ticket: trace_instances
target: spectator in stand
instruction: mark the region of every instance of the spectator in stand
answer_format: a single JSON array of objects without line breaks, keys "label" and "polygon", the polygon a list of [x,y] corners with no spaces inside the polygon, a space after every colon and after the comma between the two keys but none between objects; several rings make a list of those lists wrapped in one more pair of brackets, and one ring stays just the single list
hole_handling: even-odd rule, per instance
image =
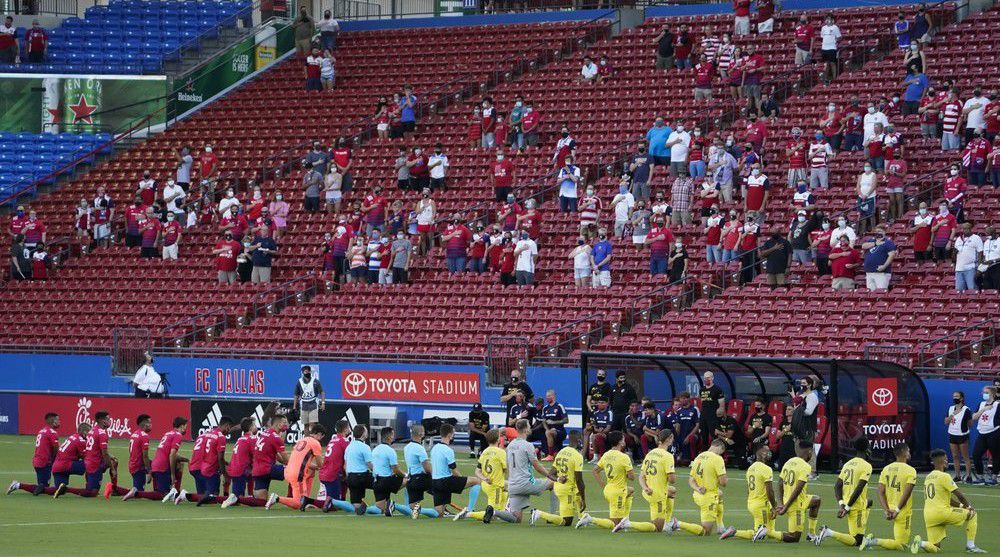
[{"label": "spectator in stand", "polygon": [[148,206],[152,204],[156,197],[156,181],[150,177],[150,170],[145,170],[143,174],[143,179],[139,181],[138,188],[135,193],[141,198],[143,206]]},{"label": "spectator in stand", "polygon": [[214,184],[219,164],[218,156],[213,151],[213,146],[207,143],[203,148],[203,152],[199,157],[199,178],[202,191],[202,196],[209,199],[213,199]]},{"label": "spectator in stand", "polygon": [[541,121],[541,114],[536,110],[531,101],[525,101],[524,117],[522,119],[522,130],[524,137],[524,141],[527,146],[533,147],[537,145],[538,141],[538,133],[539,125]]},{"label": "spectator in stand", "polygon": [[305,6],[300,7],[299,15],[293,23],[293,27],[295,46],[297,54],[300,58],[304,58],[311,50],[316,54],[319,49],[312,49],[312,39],[315,34],[316,28],[314,20],[308,14]]},{"label": "spectator in stand", "polygon": [[436,143],[434,153],[428,158],[428,166],[430,178],[429,186],[432,191],[437,190],[447,191],[446,173],[450,163],[447,155],[443,153],[443,145],[440,143]]},{"label": "spectator in stand", "polygon": [[366,229],[366,235],[371,236],[374,230],[383,232],[384,228],[387,202],[381,194],[382,192],[381,187],[376,185],[372,190],[372,192],[363,199],[361,210],[364,214]]},{"label": "spectator in stand", "polygon": [[665,222],[669,222],[669,218],[672,214],[673,210],[670,204],[666,201],[663,190],[656,191],[655,199],[650,207],[653,217],[664,217]]},{"label": "spectator in stand", "polygon": [[381,266],[382,254],[383,248],[388,249],[387,243],[384,243],[379,230],[373,230],[369,238],[369,242],[365,250],[367,261],[367,284],[383,284],[384,276]]},{"label": "spectator in stand", "polygon": [[376,129],[379,139],[388,139],[390,126],[391,115],[394,110],[398,110],[398,99],[391,108],[386,97],[382,95],[377,102],[373,117],[376,122]]},{"label": "spectator in stand", "polygon": [[630,192],[627,183],[623,181],[619,187],[619,191],[611,201],[610,208],[614,213],[615,217],[613,231],[615,238],[622,238],[629,221],[630,216],[636,202],[635,196]]},{"label": "spectator in stand", "polygon": [[709,60],[709,56],[704,52],[700,55],[699,62],[695,67],[694,84],[693,92],[695,101],[712,99],[712,82],[716,73],[716,69],[713,63]]},{"label": "spectator in stand", "polygon": [[445,253],[448,271],[453,274],[466,272],[467,252],[469,245],[472,240],[472,232],[461,222],[458,214],[454,214],[446,228],[442,236],[442,242],[445,247]]},{"label": "spectator in stand", "polygon": [[679,32],[674,37],[674,65],[679,70],[691,69],[692,65],[690,57],[694,46],[694,41],[689,32],[688,24],[682,23],[679,28]]},{"label": "spectator in stand", "polygon": [[306,57],[304,62],[305,88],[306,91],[320,91],[325,89],[321,79],[321,74],[323,58],[318,48],[312,48],[311,53]]},{"label": "spectator in stand", "polygon": [[418,98],[413,93],[413,87],[408,84],[404,86],[404,94],[397,103],[400,108],[400,113],[399,120],[401,133],[413,133],[416,128],[416,111],[418,102]]},{"label": "spectator in stand", "polygon": [[174,212],[167,212],[167,222],[162,226],[160,243],[162,247],[162,260],[172,260],[176,261],[178,258],[178,250],[182,235],[182,227]]},{"label": "spectator in stand", "polygon": [[921,4],[914,17],[914,21],[910,27],[910,41],[915,40],[922,44],[930,43],[933,24],[924,4]]},{"label": "spectator in stand", "polygon": [[693,202],[694,182],[688,175],[687,167],[680,167],[677,172],[677,177],[674,181],[671,188],[671,203],[672,211],[670,219],[671,225],[676,226],[681,225],[686,226],[692,223],[691,207]]},{"label": "spectator in stand", "polygon": [[159,235],[161,225],[159,220],[150,217],[148,213],[139,219],[139,227],[141,238],[141,244],[140,257],[147,258],[154,258],[157,256],[156,245]]},{"label": "spectator in stand", "polygon": [[730,89],[730,93],[733,103],[738,103],[742,97],[743,70],[746,60],[741,47],[737,46],[733,48],[733,54],[730,61],[727,72]]},{"label": "spectator in stand", "polygon": [[735,46],[732,42],[731,33],[723,33],[722,38],[715,55],[714,62],[722,79],[727,80],[729,71],[733,58]]},{"label": "spectator in stand", "polygon": [[685,279],[687,275],[689,260],[689,255],[682,241],[678,236],[675,240],[667,262],[670,268],[669,279],[671,283],[675,283]]},{"label": "spectator in stand", "polygon": [[809,22],[807,15],[802,14],[794,30],[795,61],[794,62],[797,67],[812,63],[812,53],[814,46],[816,34],[816,30]]},{"label": "spectator in stand", "polygon": [[514,248],[513,255],[516,260],[515,269],[515,279],[518,286],[533,286],[535,271],[538,259],[538,247],[534,240],[532,240],[526,231],[521,231],[518,242]]},{"label": "spectator in stand", "polygon": [[411,263],[412,253],[412,244],[403,231],[399,231],[392,243],[390,249],[392,284],[408,284],[408,270]]},{"label": "spectator in stand", "polygon": [[580,72],[582,82],[592,84],[597,81],[598,73],[598,66],[595,64],[590,56],[584,56],[582,66]]},{"label": "spectator in stand", "polygon": [[[667,145],[667,141],[673,131],[670,127],[665,124],[663,117],[657,117],[652,128],[648,130],[645,139],[652,159],[650,167],[649,178],[650,182],[656,166],[669,166],[670,160],[670,150]],[[639,195],[636,199],[640,199]]]},{"label": "spectator in stand", "polygon": [[897,21],[894,22],[893,27],[893,34],[896,35],[898,48],[904,53],[904,58],[908,51],[911,40],[910,35],[911,35],[910,22],[906,20],[906,16],[902,10],[900,10],[897,15]]},{"label": "spectator in stand", "polygon": [[842,35],[839,27],[835,24],[835,20],[833,14],[828,14],[825,18],[823,26],[820,31],[822,60],[824,61],[825,65],[824,75],[827,81],[831,81],[839,76],[838,43]]},{"label": "spectator in stand", "polygon": [[32,280],[46,281],[48,277],[48,268],[51,262],[44,243],[39,243],[31,255],[32,262],[31,265],[31,276]]},{"label": "spectator in stand", "polygon": [[920,118],[920,129],[921,137],[926,138],[939,138],[941,134],[939,129],[940,121],[941,106],[943,102],[934,86],[929,85],[924,96],[920,101],[917,113]]},{"label": "spectator in stand", "polygon": [[417,231],[420,236],[418,245],[420,254],[427,254],[434,245],[434,225],[437,218],[436,207],[436,203],[431,197],[431,191],[428,189],[424,189],[421,194],[421,199],[415,204],[414,211],[416,215],[417,227]]},{"label": "spectator in stand", "polygon": [[580,235],[589,238],[596,234],[598,224],[600,220],[600,213],[603,208],[603,204],[600,198],[596,194],[593,186],[588,186],[584,196],[580,203]]},{"label": "spectator in stand", "polygon": [[931,227],[933,254],[934,261],[938,263],[948,259],[948,254],[952,246],[958,226],[958,222],[955,215],[949,211],[947,202],[943,201],[939,204],[937,216],[935,215]]},{"label": "spectator in stand", "polygon": [[727,151],[722,147],[721,138],[715,138],[713,146],[709,148],[709,157],[706,171],[707,175],[719,189],[721,198],[724,203],[728,204],[733,202],[734,198],[733,192],[734,188],[734,172],[738,166],[737,160]]},{"label": "spectator in stand", "polygon": [[183,205],[187,196],[183,188],[172,180],[168,180],[166,185],[163,190],[162,195],[162,200],[168,213],[172,213],[176,215],[179,221],[183,219],[184,215]]},{"label": "spectator in stand", "polygon": [[839,238],[838,242],[829,255],[832,279],[831,288],[851,290],[855,289],[855,280],[856,270],[862,261],[858,251],[851,246],[850,240],[845,234]]},{"label": "spectator in stand", "polygon": [[786,275],[788,269],[791,264],[793,250],[790,242],[781,234],[780,230],[775,229],[760,250],[760,257],[766,258],[764,266],[768,285],[773,289],[779,286],[787,286]]},{"label": "spectator in stand", "polygon": [[781,109],[776,98],[771,94],[773,93],[763,92],[761,97],[760,110],[760,115],[762,118],[766,118],[773,124],[781,114]]},{"label": "spectator in stand", "polygon": [[[860,133],[862,116],[852,100],[852,106],[847,115],[839,112],[835,103],[829,103],[826,114],[819,122],[818,126],[824,138],[830,145],[833,151],[840,150],[842,143],[845,150],[852,150],[856,140],[856,147],[860,150],[862,137]],[[857,132],[857,137],[845,133],[852,117],[856,118],[856,129],[852,128],[851,133]]]},{"label": "spectator in stand", "polygon": [[302,179],[304,195],[304,207],[305,211],[313,213],[319,211],[320,205],[320,191],[324,185],[324,176],[316,170],[312,163],[306,162],[304,164],[306,171]]},{"label": "spectator in stand", "polygon": [[834,159],[834,152],[821,130],[817,130],[814,136],[815,141],[810,144],[808,154],[810,168],[809,181],[810,189],[821,187],[825,189],[829,188],[829,174],[828,161]]},{"label": "spectator in stand", "polygon": [[39,21],[36,19],[32,21],[32,27],[26,31],[24,39],[25,40],[28,62],[34,64],[39,64],[44,63],[48,45],[49,39],[47,31],[41,27]]},{"label": "spectator in stand", "polygon": [[764,211],[766,211],[770,195],[770,183],[768,178],[759,167],[755,167],[751,170],[751,174],[746,181],[746,193],[744,199],[744,211],[755,213],[760,222],[764,222]]},{"label": "spectator in stand", "polygon": [[521,151],[525,148],[525,140],[522,125],[525,114],[525,105],[522,96],[519,94],[515,96],[514,105],[509,114],[507,121],[509,129],[509,146],[514,147]]},{"label": "spectator in stand", "polygon": [[248,222],[254,221],[260,217],[266,203],[260,186],[254,185],[253,186],[251,197],[246,206],[245,213]]},{"label": "spectator in stand", "polygon": [[[650,221],[652,215],[651,211],[646,209],[646,203],[642,201],[637,201],[631,216],[630,222],[632,230],[632,235],[633,245],[640,247],[644,245],[651,226]],[[660,225],[665,225],[665,222]]]},{"label": "spectator in stand", "polygon": [[960,292],[968,290],[978,292],[979,288],[976,283],[977,270],[983,258],[984,244],[981,237],[972,231],[973,227],[971,222],[963,222],[962,227],[962,233],[954,240],[955,254],[955,289]]},{"label": "spectator in stand", "polygon": [[969,185],[976,186],[986,186],[987,164],[987,157],[991,150],[991,145],[989,141],[984,138],[984,133],[981,128],[977,128],[973,133],[971,140],[967,143],[966,148],[963,154],[963,159],[968,161],[966,165]]},{"label": "spectator in stand", "polygon": [[76,209],[74,221],[77,234],[78,243],[82,246],[90,247],[91,243],[92,217],[93,210],[85,199],[81,199]]},{"label": "spectator in stand", "polygon": [[339,171],[336,165],[330,165],[329,170],[324,179],[324,191],[326,210],[327,214],[339,214],[343,195],[342,191],[343,183],[343,176]]},{"label": "spectator in stand", "polygon": [[333,51],[336,47],[336,40],[340,29],[339,22],[333,18],[330,10],[325,10],[323,17],[317,25],[320,33],[320,41],[322,49],[326,51]]},{"label": "spectator in stand", "polygon": [[877,221],[877,207],[876,196],[878,176],[870,163],[865,163],[864,172],[857,178],[857,204],[859,216],[858,227],[858,232],[863,236]]},{"label": "spectator in stand", "polygon": [[903,116],[913,115],[918,113],[921,101],[929,86],[929,81],[926,75],[922,71],[918,71],[913,67],[907,67],[907,74],[902,83],[905,86],[903,94],[903,104],[901,112]]},{"label": "spectator in stand", "polygon": [[334,165],[336,165],[338,171],[342,176],[342,192],[349,193],[353,188],[352,163],[352,152],[346,137],[340,137],[337,142],[337,145],[333,148],[331,157]]},{"label": "spectator in stand", "polygon": [[758,118],[757,114],[751,112],[747,117],[748,122],[743,134],[742,140],[749,144],[751,150],[760,158],[759,153],[764,153],[764,144],[768,136],[768,131],[766,122]]},{"label": "spectator in stand", "polygon": [[747,47],[746,53],[747,53],[746,59],[743,64],[743,69],[741,89],[744,97],[752,104],[751,108],[755,111],[751,113],[751,117],[755,118],[760,113],[761,107],[761,83],[763,76],[762,71],[766,64],[764,58],[758,51],[756,45],[751,43]]},{"label": "spectator in stand", "polygon": [[946,101],[940,106],[940,113],[942,133],[941,138],[941,146],[942,150],[957,150],[961,148],[961,138],[959,134],[960,125],[962,120],[967,117],[964,111],[965,106],[958,97],[958,91],[955,89],[949,89]]},{"label": "spectator in stand", "polygon": [[995,188],[1000,187],[1000,140],[994,139],[994,143],[990,152],[987,156],[987,164],[990,176],[990,183]]},{"label": "spectator in stand", "polygon": [[189,193],[191,178],[191,173],[193,165],[193,159],[190,146],[185,145],[181,149],[177,151],[177,157],[178,165],[176,171],[176,183],[183,189],[185,193]]},{"label": "spectator in stand", "polygon": [[743,285],[752,282],[757,275],[758,257],[758,242],[759,226],[757,220],[757,215],[751,211],[747,211],[745,217],[745,222],[741,231],[737,244],[739,249],[740,271],[740,284]]},{"label": "spectator in stand", "polygon": [[330,252],[331,256],[335,282],[340,283],[344,281],[348,270],[348,255],[353,246],[352,245],[353,234],[349,231],[347,227],[342,224],[336,227],[332,239],[330,246]]},{"label": "spectator in stand", "polygon": [[31,250],[24,245],[24,235],[19,233],[14,235],[11,246],[10,271],[10,276],[12,280],[31,280],[32,277]]},{"label": "spectator in stand", "polygon": [[645,238],[644,242],[650,249],[649,269],[652,276],[668,274],[669,268],[669,257],[671,246],[674,242],[674,237],[671,231],[665,224],[662,217],[658,216],[653,219],[653,226]]},{"label": "spectator in stand", "polygon": [[527,231],[531,239],[538,242],[541,236],[541,231],[542,215],[538,207],[535,199],[527,199],[524,204],[524,208],[520,213],[516,215],[516,228]]},{"label": "spectator in stand", "polygon": [[699,215],[701,218],[702,223],[713,214],[713,211],[717,211],[719,199],[719,191],[717,186],[710,181],[698,177],[695,182],[700,182],[701,186],[698,190],[699,203],[700,207]]},{"label": "spectator in stand", "polygon": [[335,70],[336,59],[335,58],[330,50],[324,50],[320,59],[320,73],[319,77],[321,82],[322,90],[327,91],[332,90],[335,84],[335,79],[336,75]]},{"label": "spectator in stand", "polygon": [[787,176],[787,183],[788,187],[794,187],[798,184],[806,180],[806,154],[808,151],[808,145],[806,141],[802,136],[802,131],[800,127],[795,127],[791,130],[792,138],[787,145],[785,151],[788,161],[789,170]]},{"label": "spectator in stand", "polygon": [[515,174],[515,168],[513,162],[507,159],[502,148],[497,148],[496,155],[496,161],[491,164],[491,175],[495,197],[497,201],[505,201],[512,191]]},{"label": "spectator in stand", "polygon": [[513,193],[509,193],[505,201],[500,207],[497,212],[497,222],[501,224],[503,231],[508,232],[512,232],[517,229],[518,218],[522,212],[522,208],[517,202]]},{"label": "spectator in stand", "polygon": [[998,237],[995,227],[991,225],[986,228],[986,238],[984,242],[983,261],[978,270],[982,273],[984,289],[1000,290],[1000,237]]},{"label": "spectator in stand", "polygon": [[278,248],[273,239],[268,236],[259,235],[254,238],[249,249],[253,266],[251,277],[251,282],[255,284],[262,283],[271,283],[271,277],[272,259],[278,252]]},{"label": "spectator in stand", "polygon": [[651,154],[647,153],[647,142],[639,142],[636,154],[632,156],[628,169],[631,179],[631,194],[636,201],[648,201],[650,195],[649,184],[654,158]]},{"label": "spectator in stand", "polygon": [[500,277],[500,284],[504,286],[509,286],[517,283],[514,274],[516,262],[514,254],[514,245],[510,237],[509,233],[503,233],[500,240],[499,245],[498,269]]},{"label": "spectator in stand", "polygon": [[557,167],[563,164],[566,158],[575,154],[577,144],[575,140],[571,135],[568,127],[564,125],[561,130],[560,134],[560,138],[557,142],[552,159],[552,163]]},{"label": "spectator in stand", "polygon": [[892,264],[898,252],[896,244],[888,237],[884,226],[879,225],[875,228],[874,236],[863,242],[861,248],[865,251],[864,258],[864,268],[866,275],[866,285],[869,290],[888,290],[891,278]]},{"label": "spectator in stand", "polygon": [[[904,193],[907,176],[908,167],[906,161],[899,158],[895,158],[886,161],[884,178],[889,196],[889,206],[888,211],[890,219],[894,220],[902,218],[906,211]],[[894,158],[897,154],[894,151]]]},{"label": "spectator in stand", "polygon": [[821,276],[830,274],[829,254],[830,254],[832,247],[830,240],[832,236],[831,224],[827,218],[816,216],[820,221],[820,227],[811,231],[809,237],[809,246],[813,251],[816,263],[817,274]]},{"label": "spectator in stand", "polygon": [[[235,192],[231,187],[226,190],[225,196],[219,201],[218,208],[218,212],[221,217],[227,215],[232,208],[239,210],[241,203],[235,194]],[[147,206],[152,204],[150,202]]]},{"label": "spectator in stand", "polygon": [[597,83],[602,83],[609,80],[615,74],[615,68],[611,65],[607,55],[601,55],[598,65]]},{"label": "spectator in stand", "polygon": [[669,150],[670,154],[670,165],[669,170],[670,176],[676,178],[679,174],[679,170],[684,169],[687,173],[689,151],[691,139],[691,135],[686,131],[682,122],[678,122],[675,130],[670,133],[666,140],[666,146]]},{"label": "spectator in stand", "polygon": [[603,228],[598,231],[598,241],[594,245],[591,251],[592,281],[592,286],[596,288],[600,287],[609,288],[612,282],[611,273],[611,264],[614,257],[612,245],[607,236],[607,231]]},{"label": "spectator in stand", "polygon": [[918,262],[926,262],[931,261],[932,257],[931,245],[932,229],[935,219],[934,215],[929,214],[926,202],[921,202],[917,211],[913,218],[912,225],[910,229],[915,259]]},{"label": "spectator in stand", "polygon": [[705,229],[706,260],[709,265],[716,265],[723,263],[722,232],[724,224],[724,216],[719,212],[717,207],[712,207],[710,214],[703,222]]},{"label": "spectator in stand", "polygon": [[560,212],[565,213],[574,213],[578,211],[578,187],[582,179],[580,168],[574,165],[572,156],[568,156],[564,159],[565,163],[560,169],[556,179],[559,186],[559,200]]},{"label": "spectator in stand", "polygon": [[349,273],[347,278],[347,282],[352,283],[365,283],[367,278],[367,241],[362,234],[351,238],[351,245],[347,253],[347,264],[349,268]]},{"label": "spectator in stand", "polygon": [[138,229],[138,215],[145,212],[145,206],[140,195],[135,195],[132,204],[124,210],[125,226],[125,246],[131,248],[139,246],[140,241],[140,237]]},{"label": "spectator in stand", "polygon": [[943,198],[947,203],[950,213],[954,215],[958,223],[964,222],[964,210],[965,194],[967,190],[967,183],[965,179],[961,177],[958,163],[953,163],[950,169],[950,175],[946,180],[943,187]]},{"label": "spectator in stand", "polygon": [[430,180],[429,157],[418,144],[412,148],[412,152],[407,158],[407,164],[411,178],[410,179],[410,189],[421,190],[430,188]]},{"label": "spectator in stand", "polygon": [[734,36],[744,36],[750,34],[750,18],[751,0],[733,0],[734,14]]},{"label": "spectator in stand", "polygon": [[410,167],[408,164],[409,158],[405,147],[400,146],[398,150],[398,155],[395,161],[395,166],[397,177],[397,186],[402,192],[411,189],[411,180]]},{"label": "spectator in stand", "polygon": [[774,0],[757,0],[757,32],[759,36],[773,33],[775,5]]},{"label": "spectator in stand", "polygon": [[662,70],[671,69],[674,65],[674,57],[675,55],[674,42],[675,37],[667,25],[663,25],[660,32],[654,39],[657,45],[656,58],[656,68]]},{"label": "spectator in stand", "polygon": [[689,175],[693,178],[704,178],[706,175],[706,163],[704,160],[705,149],[708,144],[708,140],[702,134],[701,126],[695,126],[691,136],[688,148],[688,169]]},{"label": "spectator in stand", "polygon": [[[882,111],[881,107],[873,102],[868,102],[867,114],[863,117],[863,133],[862,146],[867,145],[868,140],[874,135],[879,134],[889,125],[888,117]],[[880,129],[875,128],[877,125],[881,125]]]},{"label": "spectator in stand", "polygon": [[480,114],[481,120],[480,129],[481,133],[480,144],[482,148],[492,148],[500,145],[496,145],[494,132],[496,124],[495,108],[493,107],[492,98],[487,96],[482,100]]},{"label": "spectator in stand", "polygon": [[811,239],[810,238],[813,231],[819,227],[819,217],[808,218],[806,210],[800,210],[790,225],[787,239],[791,247],[790,258],[803,265],[807,265],[812,263]]},{"label": "spectator in stand", "polygon": [[[992,143],[1000,143],[995,140],[1000,134],[1000,92],[994,87],[989,94],[990,102],[985,109],[984,116],[986,122],[985,131],[985,138]],[[995,187],[1000,186],[1000,180],[992,182]]]},{"label": "spectator in stand", "polygon": [[17,35],[17,27],[14,25],[12,16],[6,16],[4,24],[0,28],[0,63],[9,64],[19,63],[19,45]]},{"label": "spectator in stand", "polygon": [[591,247],[587,242],[586,238],[581,237],[577,239],[577,244],[569,253],[567,257],[573,261],[574,273],[574,284],[579,287],[588,286],[591,282],[592,273],[591,260]]},{"label": "spectator in stand", "polygon": [[723,226],[721,231],[722,263],[725,264],[738,258],[739,252],[739,242],[740,236],[743,230],[743,224],[738,214],[735,209],[731,209],[729,213],[728,219]]}]

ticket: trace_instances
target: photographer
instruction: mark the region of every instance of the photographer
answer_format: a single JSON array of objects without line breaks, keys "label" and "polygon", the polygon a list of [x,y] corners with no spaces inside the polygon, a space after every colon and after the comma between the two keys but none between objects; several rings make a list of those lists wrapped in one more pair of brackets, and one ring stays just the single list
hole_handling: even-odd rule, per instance
[{"label": "photographer", "polygon": [[[815,376],[808,376],[801,379],[798,383],[799,391],[802,401],[795,409],[792,416],[792,430],[796,441],[808,441],[814,445],[818,427],[818,415],[819,395],[816,390],[817,382]],[[810,459],[811,474],[809,479],[815,479],[816,475],[816,451],[814,450]],[[795,395],[795,385],[789,385],[789,395],[794,401]]]},{"label": "photographer", "polygon": [[134,395],[138,398],[163,398],[165,394],[165,383],[161,374],[157,373],[153,366],[153,358],[150,352],[144,352],[145,362],[136,372],[132,380],[134,387]]}]

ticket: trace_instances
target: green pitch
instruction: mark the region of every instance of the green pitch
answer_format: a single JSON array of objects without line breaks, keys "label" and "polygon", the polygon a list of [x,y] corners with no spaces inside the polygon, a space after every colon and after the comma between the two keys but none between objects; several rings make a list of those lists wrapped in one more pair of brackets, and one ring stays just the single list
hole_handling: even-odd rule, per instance
[{"label": "green pitch", "polygon": [[[177,507],[144,500],[84,499],[69,494],[57,500],[20,491],[0,498],[0,556],[52,555],[149,557],[162,555],[229,556],[332,554],[355,556],[432,557],[479,557],[537,553],[563,556],[642,555],[716,556],[723,552],[771,557],[775,555],[846,555],[854,551],[829,538],[820,549],[805,543],[794,545],[767,541],[756,544],[736,539],[720,541],[716,537],[698,538],[679,532],[673,535],[632,533],[616,534],[594,527],[578,530],[542,524],[536,526],[503,524],[499,520],[488,526],[478,522],[369,516],[359,517],[336,512],[325,515],[316,511],[300,513],[279,505],[271,509],[235,507],[224,510],[215,505],[198,508],[188,502]],[[980,513],[978,546],[1000,556],[1000,489],[960,486]],[[0,436],[0,480],[4,489],[14,479],[34,483],[34,472],[30,465],[34,438]],[[745,507],[745,484],[742,471],[734,471],[724,496],[726,524],[749,529],[751,521]],[[819,523],[846,531],[846,525],[835,517],[831,475],[825,475],[808,490],[824,499]],[[682,520],[697,521],[684,470],[679,470],[676,515]],[[587,468],[588,513],[607,517],[607,508]],[[945,541],[943,555],[964,553],[964,530],[956,527]],[[877,536],[891,536],[891,526],[879,512],[873,512],[869,530]],[[925,536],[922,514],[922,489],[915,491],[914,534]],[[125,441],[114,441],[111,449],[125,467],[128,451]],[[633,519],[647,519],[646,502],[638,496],[633,507]],[[473,461],[456,445],[462,473],[472,473]],[[549,496],[538,496],[534,504],[548,511]],[[777,526],[783,530],[787,521],[779,516]],[[82,478],[73,476],[73,486],[82,485]]]}]

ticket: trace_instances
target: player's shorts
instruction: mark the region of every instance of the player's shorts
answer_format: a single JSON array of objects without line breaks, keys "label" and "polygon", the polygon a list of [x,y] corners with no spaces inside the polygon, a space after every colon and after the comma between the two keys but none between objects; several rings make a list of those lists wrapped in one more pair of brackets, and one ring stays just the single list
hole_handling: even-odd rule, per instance
[{"label": "player's shorts", "polygon": [[343,491],[342,483],[339,479],[332,481],[320,481],[324,489],[327,498],[338,499],[342,499]]},{"label": "player's shorts", "polygon": [[219,495],[220,493],[221,480],[220,473],[217,472],[210,476],[202,475],[205,494],[215,495]]},{"label": "player's shorts", "polygon": [[580,500],[579,491],[574,487],[570,489],[557,489],[561,484],[555,484],[553,491],[557,498],[559,509],[559,516],[563,518],[573,518],[579,514]]},{"label": "player's shorts", "polygon": [[713,522],[719,522],[721,517],[721,503],[718,491],[710,491],[703,494],[696,492],[693,493],[693,498],[700,511],[700,522],[704,523]]},{"label": "player's shorts", "polygon": [[103,467],[94,472],[89,472],[85,474],[86,480],[86,489],[91,490],[100,490],[101,485],[106,468]]},{"label": "player's shorts", "polygon": [[964,435],[949,435],[949,444],[957,445],[961,445],[969,442],[969,433]]},{"label": "player's shorts", "polygon": [[403,478],[402,476],[393,475],[385,477],[376,477],[373,483],[373,489],[375,501],[384,501],[389,499],[391,495],[397,493],[402,486]]},{"label": "player's shorts", "polygon": [[609,486],[606,486],[603,491],[604,496],[609,505],[609,515],[611,519],[618,519],[628,517],[631,509],[632,502],[632,498],[626,489],[620,489]]},{"label": "player's shorts", "polygon": [[147,479],[147,475],[145,470],[140,470],[131,474],[133,481],[133,486],[137,491],[141,491],[145,489]]},{"label": "player's shorts", "polygon": [[200,470],[189,470],[190,475],[194,478],[195,487],[196,493],[200,495],[204,494],[206,489],[204,476],[202,474]]},{"label": "player's shorts", "polygon": [[407,483],[406,489],[409,503],[420,503],[424,498],[426,492],[430,490],[430,476],[425,472],[420,474],[411,474]]},{"label": "player's shorts", "polygon": [[667,521],[671,519],[674,506],[674,500],[668,497],[663,496],[659,494],[647,495],[643,490],[643,498],[648,502],[650,511],[650,521],[660,520]]},{"label": "player's shorts", "polygon": [[912,526],[912,511],[903,514],[899,514],[893,521],[893,526],[894,540],[901,544],[906,545],[910,541]]},{"label": "player's shorts", "polygon": [[808,503],[811,499],[811,495],[803,493],[798,497],[803,502],[798,504],[794,504],[787,509],[786,514],[788,522],[787,531],[790,533],[800,533],[804,531],[807,518],[808,507]]},{"label": "player's shorts", "polygon": [[460,493],[464,490],[468,482],[467,478],[463,476],[449,476],[444,478],[433,479],[431,483],[431,490],[433,497],[433,506],[440,506],[446,505],[452,503],[452,495]]},{"label": "player's shorts", "polygon": [[254,490],[269,490],[271,480],[284,480],[284,465],[272,464],[271,469],[269,474],[259,475],[253,475]]},{"label": "player's shorts", "polygon": [[245,476],[235,476],[231,478],[230,493],[238,496],[242,496],[246,495],[247,486],[251,479],[249,476],[243,475]]},{"label": "player's shorts", "polygon": [[770,530],[774,530],[774,519],[772,516],[772,508],[770,504],[759,504],[749,505],[748,503],[748,510],[753,520],[753,529],[756,530],[762,526],[766,527]]},{"label": "player's shorts", "polygon": [[42,486],[48,487],[50,481],[52,477],[52,473],[51,464],[43,467],[35,467],[36,475],[36,484]]},{"label": "player's shorts", "polygon": [[969,517],[969,511],[966,509],[953,508],[946,510],[929,509],[925,507],[924,516],[927,532],[927,541],[932,544],[937,545],[946,537],[946,526],[963,526]]},{"label": "player's shorts", "polygon": [[487,504],[497,510],[503,510],[507,508],[509,495],[508,491],[502,486],[499,487],[482,483],[482,493],[486,496]]},{"label": "player's shorts", "polygon": [[307,476],[301,480],[295,479],[286,480],[291,491],[291,497],[297,502],[302,496],[309,496],[312,492],[312,484],[315,476]]},{"label": "player's shorts", "polygon": [[169,492],[171,488],[171,475],[169,471],[163,471],[161,472],[152,472],[153,489],[155,492],[165,494]]},{"label": "player's shorts", "polygon": [[508,508],[513,512],[518,512],[530,505],[530,497],[543,493],[551,487],[552,483],[548,480],[539,481],[533,479],[530,483],[524,484],[508,485],[509,496],[508,497]]},{"label": "player's shorts", "polygon": [[351,473],[347,474],[345,482],[349,491],[349,499],[352,504],[362,504],[367,489],[371,488],[373,481],[373,475],[369,472],[363,473]]},{"label": "player's shorts", "polygon": [[864,501],[858,502],[862,508],[852,509],[847,513],[848,527],[848,531],[849,535],[854,536],[863,535],[867,533],[867,523],[869,518],[870,510]]},{"label": "player's shorts", "polygon": [[68,470],[60,472],[53,472],[53,476],[54,484],[57,486],[61,484],[69,484],[69,475],[85,475],[85,466],[82,460],[77,460],[72,462]]}]

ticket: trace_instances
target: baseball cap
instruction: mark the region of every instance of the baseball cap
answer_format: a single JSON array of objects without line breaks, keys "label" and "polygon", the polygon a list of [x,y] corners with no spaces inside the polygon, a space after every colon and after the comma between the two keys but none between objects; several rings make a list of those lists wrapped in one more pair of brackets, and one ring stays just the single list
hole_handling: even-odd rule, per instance
[{"label": "baseball cap", "polygon": [[472,405],[472,409],[475,411],[480,411],[484,408],[483,407],[481,403],[475,403]]}]

